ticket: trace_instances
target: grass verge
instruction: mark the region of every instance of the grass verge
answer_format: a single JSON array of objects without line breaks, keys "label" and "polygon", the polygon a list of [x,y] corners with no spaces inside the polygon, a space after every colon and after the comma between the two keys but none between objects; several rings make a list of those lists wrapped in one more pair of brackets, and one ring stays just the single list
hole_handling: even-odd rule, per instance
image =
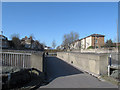
[{"label": "grass verge", "polygon": [[106,75],[102,75],[100,78],[112,83],[112,84],[119,85],[120,85],[120,81],[112,77]]}]

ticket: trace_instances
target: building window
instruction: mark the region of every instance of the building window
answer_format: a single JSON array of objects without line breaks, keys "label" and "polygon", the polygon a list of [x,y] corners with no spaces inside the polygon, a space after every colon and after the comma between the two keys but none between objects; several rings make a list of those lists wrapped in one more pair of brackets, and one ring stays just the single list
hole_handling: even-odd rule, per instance
[{"label": "building window", "polygon": [[5,44],[7,44],[7,41],[5,41]]},{"label": "building window", "polygon": [[98,48],[98,46],[95,47]]},{"label": "building window", "polygon": [[95,43],[98,43],[98,40],[95,40]]}]

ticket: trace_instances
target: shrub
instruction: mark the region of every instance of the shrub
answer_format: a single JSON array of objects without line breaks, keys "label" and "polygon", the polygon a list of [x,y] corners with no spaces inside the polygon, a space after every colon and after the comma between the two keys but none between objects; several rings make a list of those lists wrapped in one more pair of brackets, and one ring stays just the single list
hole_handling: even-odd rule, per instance
[{"label": "shrub", "polygon": [[90,46],[86,49],[93,49],[94,47],[95,46]]}]

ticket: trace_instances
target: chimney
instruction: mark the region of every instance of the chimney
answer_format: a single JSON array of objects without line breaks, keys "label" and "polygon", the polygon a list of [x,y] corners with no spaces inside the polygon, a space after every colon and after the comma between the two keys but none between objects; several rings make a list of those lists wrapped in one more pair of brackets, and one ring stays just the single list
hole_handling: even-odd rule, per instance
[{"label": "chimney", "polygon": [[32,36],[30,36],[31,41],[32,40]]},{"label": "chimney", "polygon": [[27,39],[27,36],[25,36],[25,39]]}]

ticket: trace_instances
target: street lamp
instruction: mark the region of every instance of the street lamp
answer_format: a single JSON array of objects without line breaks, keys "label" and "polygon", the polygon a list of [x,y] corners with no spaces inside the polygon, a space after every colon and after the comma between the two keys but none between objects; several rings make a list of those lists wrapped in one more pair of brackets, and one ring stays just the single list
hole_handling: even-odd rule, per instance
[{"label": "street lamp", "polygon": [[95,51],[96,49],[96,34],[95,36]]},{"label": "street lamp", "polygon": [[2,50],[2,39],[3,31],[1,31],[0,40],[0,50]]}]

